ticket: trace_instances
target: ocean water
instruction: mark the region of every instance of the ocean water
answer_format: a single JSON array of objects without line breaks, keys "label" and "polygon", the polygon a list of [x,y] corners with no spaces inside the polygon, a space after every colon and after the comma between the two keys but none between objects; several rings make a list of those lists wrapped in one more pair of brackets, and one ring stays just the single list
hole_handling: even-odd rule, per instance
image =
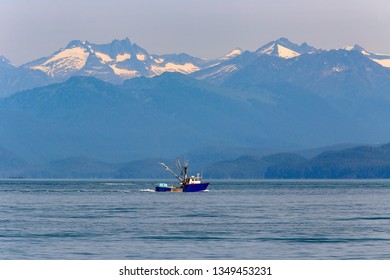
[{"label": "ocean water", "polygon": [[149,191],[157,182],[144,180],[112,181],[42,180],[1,180],[0,185],[0,259],[214,259],[390,259],[390,181],[383,180],[307,181],[298,180],[286,181],[212,181],[208,192],[194,193],[158,193]]}]

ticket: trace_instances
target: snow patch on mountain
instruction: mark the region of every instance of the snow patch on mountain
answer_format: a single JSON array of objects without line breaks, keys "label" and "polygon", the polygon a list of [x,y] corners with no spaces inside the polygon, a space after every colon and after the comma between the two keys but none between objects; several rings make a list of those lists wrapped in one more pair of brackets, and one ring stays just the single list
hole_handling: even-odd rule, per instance
[{"label": "snow patch on mountain", "polygon": [[155,59],[153,60],[157,63],[163,63],[165,60],[162,58],[157,58],[159,59]]},{"label": "snow patch on mountain", "polygon": [[386,67],[390,68],[390,58],[388,59],[371,59],[375,62],[385,67]]},{"label": "snow patch on mountain", "polygon": [[116,75],[118,75],[125,79],[128,79],[140,76],[139,72],[135,70],[130,70],[117,67],[117,66],[115,63],[114,65],[110,65],[110,66]]},{"label": "snow patch on mountain", "polygon": [[370,52],[358,45],[353,45],[355,46],[348,46],[341,48],[348,51],[356,51],[360,52],[364,55],[371,59],[373,61],[379,64],[384,67],[390,68],[390,55],[373,53]]},{"label": "snow patch on mountain", "polygon": [[258,53],[270,55],[274,55],[283,58],[288,59],[301,55],[301,54],[288,48],[283,46],[275,43],[271,45],[263,50],[259,51]]},{"label": "snow patch on mountain", "polygon": [[146,55],[144,54],[136,54],[137,59],[141,61],[147,60],[146,59]]},{"label": "snow patch on mountain", "polygon": [[[99,52],[95,52],[96,56],[98,56],[101,60],[104,63],[108,63],[112,61],[113,60],[109,55]],[[89,47],[91,47],[90,45]]]},{"label": "snow patch on mountain", "polygon": [[244,52],[239,48],[237,48],[233,50],[227,54],[220,58],[220,60],[228,60],[233,58],[237,56],[242,54]]},{"label": "snow patch on mountain", "polygon": [[342,72],[348,69],[346,68],[348,67],[341,66],[339,65],[332,68],[333,73],[334,72]]},{"label": "snow patch on mountain", "polygon": [[235,64],[228,64],[230,65],[226,65],[216,68],[215,71],[211,72],[207,72],[197,77],[197,78],[201,80],[206,79],[209,77],[217,78],[224,75],[232,73],[239,69]]},{"label": "snow patch on mountain", "polygon": [[165,72],[179,72],[185,74],[189,74],[199,70],[200,68],[191,63],[179,64],[169,63],[167,63],[163,66],[152,65],[151,70],[157,75],[159,75]]},{"label": "snow patch on mountain", "polygon": [[346,46],[341,49],[343,49],[347,51],[352,51],[354,48],[354,46]]},{"label": "snow patch on mountain", "polygon": [[301,54],[292,50],[287,48],[280,45],[277,46],[278,50],[278,56],[283,58],[288,59],[301,55]]},{"label": "snow patch on mountain", "polygon": [[271,55],[275,48],[275,44],[270,45],[267,49],[266,47],[262,52],[261,50],[261,53]]},{"label": "snow patch on mountain", "polygon": [[116,56],[116,60],[117,62],[121,62],[131,58],[131,54],[127,53],[123,53],[125,54],[119,54]]},{"label": "snow patch on mountain", "polygon": [[36,70],[40,70],[50,76],[54,77],[60,74],[62,75],[74,72],[83,68],[85,64],[90,53],[85,50],[85,48],[77,47],[73,47],[75,48],[65,49],[61,51],[46,61],[42,64],[31,67],[31,68]]}]

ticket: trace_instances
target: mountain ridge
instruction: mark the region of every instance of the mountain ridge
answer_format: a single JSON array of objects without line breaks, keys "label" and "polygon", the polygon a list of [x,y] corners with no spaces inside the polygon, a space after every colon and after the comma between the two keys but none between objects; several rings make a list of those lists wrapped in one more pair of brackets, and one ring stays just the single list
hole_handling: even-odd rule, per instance
[{"label": "mountain ridge", "polygon": [[[198,152],[194,157],[190,157],[191,172],[200,172],[208,179],[314,179],[390,179],[390,143],[381,145],[358,145],[347,148],[335,147],[328,147],[318,148],[319,154],[307,158],[299,155],[305,151],[291,152],[281,152],[263,151],[258,154],[254,151],[244,150],[236,153],[235,149],[224,149],[223,153],[218,155],[226,158],[215,158],[209,159],[206,153]],[[174,179],[157,162],[164,162],[171,166],[174,158],[150,158],[119,163],[112,163],[101,161],[85,156],[75,156],[54,160],[41,165],[31,165],[0,147],[0,155],[9,155],[0,160],[0,178],[8,177],[15,178],[100,178],[127,179]],[[182,155],[181,158],[189,158]],[[203,159],[195,159],[199,156]]]},{"label": "mountain ridge", "polygon": [[[61,48],[50,55],[26,63],[18,67],[13,66],[10,61],[3,56],[0,60],[0,98],[8,96],[19,91],[58,82],[62,82],[73,76],[93,76],[108,82],[119,84],[125,80],[141,76],[150,77],[167,72],[178,72],[191,75],[197,79],[201,79],[221,85],[225,79],[245,66],[255,61],[259,56],[268,55],[279,57],[289,60],[305,54],[314,54],[324,51],[313,47],[305,43],[299,44],[293,43],[283,37],[266,44],[253,51],[246,51],[236,48],[225,55],[215,59],[206,60],[183,53],[158,55],[152,54],[127,38],[121,40],[115,39],[111,43],[101,44],[96,44],[80,40],[73,40],[68,43],[65,48]],[[357,45],[353,47],[345,47],[338,50],[357,51],[384,68],[390,68],[390,55],[385,55],[372,53]]]},{"label": "mountain ridge", "polygon": [[375,146],[365,145],[338,151],[326,151],[308,160],[297,163],[279,163],[270,167],[265,174],[266,178],[285,178],[326,179],[365,179],[390,178],[390,144]]}]

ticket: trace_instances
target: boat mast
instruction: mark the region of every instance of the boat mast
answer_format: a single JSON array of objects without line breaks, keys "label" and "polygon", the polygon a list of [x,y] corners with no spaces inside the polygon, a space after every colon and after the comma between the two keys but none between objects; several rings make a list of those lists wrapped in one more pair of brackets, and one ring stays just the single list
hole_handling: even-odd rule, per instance
[{"label": "boat mast", "polygon": [[186,161],[184,167],[184,181],[187,182],[188,176],[188,165],[189,167],[188,161]]}]

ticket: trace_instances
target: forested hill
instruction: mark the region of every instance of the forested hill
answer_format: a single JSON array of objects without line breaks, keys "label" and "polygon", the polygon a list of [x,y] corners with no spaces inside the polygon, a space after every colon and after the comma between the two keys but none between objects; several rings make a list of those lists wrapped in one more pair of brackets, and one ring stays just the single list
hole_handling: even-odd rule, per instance
[{"label": "forested hill", "polygon": [[324,152],[313,158],[305,161],[297,162],[289,162],[279,163],[269,166],[265,174],[265,178],[286,178],[327,179],[362,179],[385,178],[390,178],[390,144],[386,144],[378,147],[368,146],[363,146],[337,151]]}]

